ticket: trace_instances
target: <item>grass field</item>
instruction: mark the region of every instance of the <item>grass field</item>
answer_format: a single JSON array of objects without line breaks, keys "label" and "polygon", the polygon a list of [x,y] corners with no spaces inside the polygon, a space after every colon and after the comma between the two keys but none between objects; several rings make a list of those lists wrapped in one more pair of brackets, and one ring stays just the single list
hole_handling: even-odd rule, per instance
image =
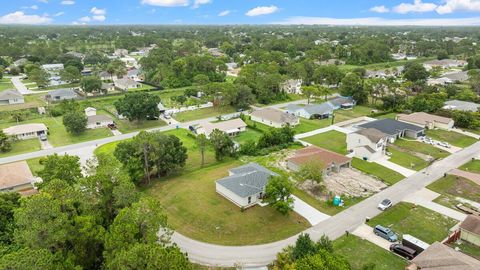
[{"label": "grass field", "polygon": [[322,120],[316,119],[311,119],[313,120],[308,119],[300,118],[300,124],[294,127],[294,129],[296,134],[300,134],[308,132],[329,126],[331,123],[331,119],[320,119]]},{"label": "grass field", "polygon": [[334,114],[335,116],[334,123],[339,123],[348,120],[363,116],[368,116],[371,114],[372,108],[364,106],[356,106],[352,109],[348,110],[336,110]]},{"label": "grass field", "polygon": [[9,78],[3,78],[1,79],[0,80],[0,92],[6,90],[11,89],[15,89],[14,85],[11,82]]},{"label": "grass field", "polygon": [[431,244],[436,241],[441,241],[447,237],[449,233],[449,229],[453,227],[457,222],[450,218],[428,209],[420,206],[404,202],[400,202],[400,203],[385,211],[375,217],[368,222],[369,225],[373,227],[377,225],[380,225],[389,227],[401,237],[404,234],[409,234],[421,240]]},{"label": "grass field", "polygon": [[246,131],[240,133],[240,134],[233,138],[233,140],[237,142],[241,145],[245,144],[246,142],[251,141],[257,142],[260,137],[261,137],[263,133],[257,130],[250,128],[247,127]]},{"label": "grass field", "polygon": [[128,133],[136,131],[148,129],[155,128],[168,125],[162,120],[146,120],[139,122],[133,121],[131,122],[125,119],[121,120],[115,120],[115,122],[119,131],[123,133]]},{"label": "grass field", "polygon": [[270,207],[255,206],[242,212],[240,208],[215,192],[215,181],[228,175],[228,169],[241,165],[240,161],[229,161],[217,164],[188,173],[162,180],[155,181],[152,186],[144,192],[156,198],[162,203],[169,218],[169,222],[176,231],[200,241],[226,245],[242,245],[268,243],[286,238],[300,232],[310,226],[306,220],[294,213],[284,216]]},{"label": "grass field", "polygon": [[42,158],[36,158],[27,160],[26,161],[29,167],[32,172],[33,175],[37,175],[38,172],[42,170],[43,170],[44,166],[43,165],[39,163]]},{"label": "grass field", "polygon": [[[399,270],[404,269],[407,264],[405,260],[384,249],[379,247],[372,243],[350,234],[349,237],[345,235],[333,241],[333,244],[335,253],[342,255],[348,260],[353,270],[371,269],[378,270]],[[363,268],[367,265],[375,265],[375,268]]]},{"label": "grass field", "polygon": [[352,158],[352,166],[357,169],[367,174],[377,177],[388,185],[392,185],[401,180],[405,178],[405,177],[397,172],[382,166],[376,163],[366,161],[356,158]]},{"label": "grass field", "polygon": [[469,146],[478,141],[474,138],[454,132],[442,130],[441,129],[437,129],[435,130],[426,130],[426,135],[431,138],[435,140],[446,142],[454,146],[465,148],[465,147]]},{"label": "grass field", "polygon": [[399,139],[395,141],[395,145],[396,145],[402,148],[410,151],[432,156],[433,158],[438,159],[443,158],[449,155],[449,153],[441,149],[435,147],[429,144],[416,141],[405,140],[403,139]]},{"label": "grass field", "polygon": [[418,171],[428,166],[428,162],[418,157],[402,151],[397,150],[392,148],[388,148],[387,151],[391,153],[392,153],[391,157],[389,161],[397,164],[406,168]]},{"label": "grass field", "polygon": [[347,154],[346,135],[343,133],[336,131],[327,131],[329,132],[322,133],[309,137],[302,139],[304,141],[310,143],[319,147],[323,148],[342,154]]},{"label": "grass field", "polygon": [[469,171],[475,173],[480,173],[480,160],[474,160],[467,163],[460,167],[460,169],[467,171]]},{"label": "grass field", "polygon": [[34,138],[36,139],[23,140],[19,140],[12,143],[12,147],[11,151],[3,153],[0,152],[0,158],[3,157],[11,156],[30,152],[41,150],[39,139]]},{"label": "grass field", "polygon": [[174,117],[177,121],[184,122],[195,120],[212,117],[217,117],[223,114],[226,114],[233,113],[236,111],[233,107],[229,106],[224,106],[222,107],[214,107],[199,109],[191,111],[187,111],[178,113],[174,115]]},{"label": "grass field", "polygon": [[455,197],[459,197],[480,203],[480,186],[473,182],[469,180],[464,178],[451,175],[447,175],[447,177],[443,177],[426,187],[434,191],[443,195],[435,199],[435,202],[439,203],[448,207],[455,209],[455,205],[459,203]]},{"label": "grass field", "polygon": [[338,206],[334,206],[332,201],[321,201],[313,197],[301,189],[295,188],[292,194],[296,196],[321,212],[330,215],[334,215],[361,201],[366,198],[356,197],[349,197],[341,196],[344,201],[344,206],[342,207]]}]

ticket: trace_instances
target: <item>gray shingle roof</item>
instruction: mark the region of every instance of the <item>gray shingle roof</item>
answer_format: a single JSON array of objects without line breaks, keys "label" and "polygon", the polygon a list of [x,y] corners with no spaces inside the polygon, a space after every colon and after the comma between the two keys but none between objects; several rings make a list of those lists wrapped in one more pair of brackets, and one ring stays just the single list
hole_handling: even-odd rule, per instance
[{"label": "gray shingle roof", "polygon": [[49,95],[53,97],[60,96],[58,97],[71,96],[77,96],[76,92],[74,90],[70,89],[56,89],[58,90],[53,90],[48,92],[48,96]]},{"label": "gray shingle roof", "polygon": [[237,195],[242,198],[245,198],[256,194],[263,191],[269,180],[271,176],[276,176],[277,174],[261,166],[256,163],[251,163],[235,168],[231,169],[230,172],[233,175],[217,180],[216,182]]},{"label": "gray shingle roof", "polygon": [[399,121],[391,119],[380,119],[382,120],[378,120],[359,125],[359,127],[364,128],[373,128],[378,130],[386,134],[391,135],[395,135],[405,130],[416,131],[418,132],[424,130],[424,128],[419,126]]},{"label": "gray shingle roof", "polygon": [[337,107],[346,104],[355,104],[355,100],[353,98],[349,97],[338,97],[329,101],[331,104]]},{"label": "gray shingle roof", "polygon": [[8,100],[17,99],[21,99],[24,97],[16,90],[6,90],[2,92],[0,92],[0,100]]},{"label": "gray shingle roof", "polygon": [[446,105],[442,108],[448,109],[465,111],[469,111],[476,112],[480,106],[480,104],[475,103],[471,102],[456,100],[449,100],[451,101],[447,101],[443,104]]}]

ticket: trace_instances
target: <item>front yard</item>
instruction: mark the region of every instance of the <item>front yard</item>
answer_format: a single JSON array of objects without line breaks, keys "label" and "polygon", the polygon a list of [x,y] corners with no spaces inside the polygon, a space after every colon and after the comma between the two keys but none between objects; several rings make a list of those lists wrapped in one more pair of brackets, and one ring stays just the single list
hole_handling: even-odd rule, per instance
[{"label": "front yard", "polygon": [[405,177],[397,172],[382,166],[376,163],[366,161],[356,158],[352,158],[352,167],[353,167],[367,174],[373,175],[389,185],[392,185],[401,180],[405,178]]},{"label": "front yard", "polygon": [[[398,256],[366,240],[350,234],[349,237],[345,235],[333,241],[333,245],[335,253],[342,255],[348,260],[353,270],[371,269],[380,270],[397,270],[404,269],[407,264],[405,260]],[[364,268],[368,265],[374,265],[374,268]]]},{"label": "front yard", "polygon": [[428,162],[418,157],[405,152],[401,151],[391,148],[387,148],[387,151],[391,153],[392,154],[389,160],[389,161],[397,164],[406,168],[418,171],[428,166]]},{"label": "front yard", "polygon": [[480,203],[480,186],[469,180],[464,178],[452,175],[448,175],[445,177],[443,177],[426,187],[442,195],[433,201],[438,203],[451,208],[456,209],[455,204],[461,203],[455,198],[458,197],[462,198],[479,203]]},{"label": "front yard", "polygon": [[329,131],[327,132],[321,133],[313,136],[302,139],[304,141],[325,149],[342,154],[347,154],[346,135],[343,133],[336,131]]},{"label": "front yard", "polygon": [[36,139],[23,140],[19,140],[12,143],[12,147],[11,151],[3,153],[0,152],[0,158],[10,156],[17,155],[30,152],[35,151],[41,150],[39,139],[34,138]]},{"label": "front yard", "polygon": [[155,197],[162,203],[169,218],[169,222],[176,231],[197,240],[224,245],[246,245],[266,243],[284,239],[297,233],[309,227],[308,221],[293,212],[285,217],[271,207],[265,207],[255,206],[242,212],[240,208],[215,192],[215,181],[228,175],[228,169],[236,167],[243,163],[236,161],[228,161],[193,171],[189,173],[154,182],[152,186],[145,191],[149,195]]},{"label": "front yard", "polygon": [[465,164],[459,168],[459,169],[475,173],[480,173],[480,160],[474,160]]},{"label": "front yard", "polygon": [[438,141],[447,142],[452,145],[455,146],[463,148],[467,147],[473,144],[478,141],[474,138],[455,132],[438,129],[434,130],[426,130],[426,135],[431,138]]},{"label": "front yard", "polygon": [[435,159],[440,159],[445,157],[449,155],[449,153],[441,149],[435,147],[429,144],[417,141],[406,140],[404,139],[399,139],[395,141],[395,145],[413,154],[415,152],[430,156],[434,158]]},{"label": "front yard", "polygon": [[454,220],[438,213],[420,206],[404,202],[402,202],[385,211],[375,217],[368,222],[368,225],[373,226],[380,225],[388,227],[398,234],[401,239],[403,234],[409,234],[423,241],[431,244],[436,241],[441,241],[447,237],[449,233],[449,229],[453,227],[457,222]]}]

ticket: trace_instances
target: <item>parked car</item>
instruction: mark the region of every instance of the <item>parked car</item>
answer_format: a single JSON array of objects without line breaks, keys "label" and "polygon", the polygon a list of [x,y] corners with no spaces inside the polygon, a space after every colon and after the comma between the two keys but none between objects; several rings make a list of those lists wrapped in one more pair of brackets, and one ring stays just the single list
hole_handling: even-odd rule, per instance
[{"label": "parked car", "polygon": [[111,123],[113,124],[108,124],[107,127],[112,130],[116,129],[116,127],[115,123]]},{"label": "parked car", "polygon": [[437,142],[437,145],[447,148],[450,148],[451,147],[449,143],[445,142]]},{"label": "parked car", "polygon": [[42,141],[47,141],[47,135],[45,133],[41,133],[43,134],[40,134],[39,139]]},{"label": "parked car", "polygon": [[387,199],[384,199],[383,201],[378,204],[378,209],[382,210],[383,211],[384,211],[392,206],[392,204],[391,200]]},{"label": "parked car", "polygon": [[413,249],[405,246],[401,244],[393,244],[390,246],[390,250],[395,253],[403,257],[409,259],[407,260],[412,260],[416,255],[416,251]]},{"label": "parked car", "polygon": [[398,239],[397,235],[390,229],[382,226],[380,225],[376,225],[373,230],[374,234],[383,238],[391,242],[396,242]]},{"label": "parked car", "polygon": [[171,119],[171,116],[168,114],[164,114],[164,118],[167,119]]}]

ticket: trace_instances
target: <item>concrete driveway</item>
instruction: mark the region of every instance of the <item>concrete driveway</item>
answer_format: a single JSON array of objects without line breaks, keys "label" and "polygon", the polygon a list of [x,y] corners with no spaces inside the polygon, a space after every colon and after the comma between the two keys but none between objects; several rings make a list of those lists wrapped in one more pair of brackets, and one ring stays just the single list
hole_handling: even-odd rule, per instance
[{"label": "concrete driveway", "polygon": [[292,198],[294,199],[294,208],[293,210],[300,215],[307,219],[312,226],[317,224],[331,217],[319,211],[315,208],[311,206],[297,197],[293,195],[292,194]]},{"label": "concrete driveway", "polygon": [[40,141],[41,149],[43,150],[47,149],[51,149],[54,147],[47,141],[49,140],[45,141],[39,140]]},{"label": "concrete driveway", "polygon": [[23,95],[35,94],[49,92],[47,91],[34,91],[28,90],[28,89],[21,80],[22,77],[20,76],[16,76],[11,78],[11,81],[15,88]]},{"label": "concrete driveway", "polygon": [[[362,224],[351,233],[374,244],[384,249],[389,250],[389,248],[392,243],[385,239],[381,237],[374,234],[373,232],[373,228],[369,226],[366,224]],[[383,224],[378,224],[381,225]]]}]

